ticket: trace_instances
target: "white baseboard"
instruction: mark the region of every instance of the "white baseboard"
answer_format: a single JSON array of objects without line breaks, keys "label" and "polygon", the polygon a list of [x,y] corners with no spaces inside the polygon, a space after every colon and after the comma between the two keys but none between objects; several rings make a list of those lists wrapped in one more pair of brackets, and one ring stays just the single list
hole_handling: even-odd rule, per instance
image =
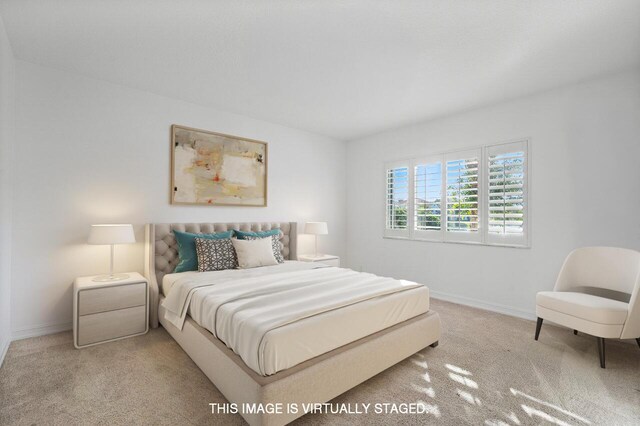
[{"label": "white baseboard", "polygon": [[19,328],[12,331],[12,340],[19,340],[27,338],[41,336],[60,332],[70,330],[72,329],[72,322],[65,322],[63,323],[58,323],[46,324],[35,326],[31,326]]},{"label": "white baseboard", "polygon": [[473,307],[512,316],[529,320],[535,320],[536,316],[534,312],[523,310],[505,305],[483,301],[476,299],[443,292],[430,290],[431,296],[436,299]]},{"label": "white baseboard", "polygon": [[8,339],[4,342],[0,342],[0,368],[2,365],[5,357],[8,350],[10,344],[12,340]]}]

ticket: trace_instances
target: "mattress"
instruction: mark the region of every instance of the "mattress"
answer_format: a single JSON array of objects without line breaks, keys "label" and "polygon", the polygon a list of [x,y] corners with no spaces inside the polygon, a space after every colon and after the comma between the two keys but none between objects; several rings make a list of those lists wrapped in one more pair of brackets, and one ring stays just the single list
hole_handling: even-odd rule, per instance
[{"label": "mattress", "polygon": [[[250,368],[264,376],[273,374],[429,311],[429,290],[425,286],[405,281],[395,280],[333,267],[314,273],[308,270],[324,268],[323,266],[299,262],[287,262],[283,265],[246,270],[199,273],[192,272],[165,275],[162,286],[165,296],[175,291],[174,297],[189,282],[189,297],[184,297],[187,313],[197,324],[211,332],[241,357]],[[270,293],[273,286],[287,288],[286,292],[278,291]],[[218,300],[226,291],[227,295],[223,303]],[[312,298],[314,292],[322,294],[322,298]],[[298,282],[305,283],[306,287],[297,288]],[[315,303],[316,308],[305,309]],[[325,287],[334,286],[330,292]],[[346,302],[340,304],[342,296]],[[252,299],[257,292],[260,296]],[[290,311],[300,311],[296,315]],[[327,307],[323,308],[325,298]]]}]

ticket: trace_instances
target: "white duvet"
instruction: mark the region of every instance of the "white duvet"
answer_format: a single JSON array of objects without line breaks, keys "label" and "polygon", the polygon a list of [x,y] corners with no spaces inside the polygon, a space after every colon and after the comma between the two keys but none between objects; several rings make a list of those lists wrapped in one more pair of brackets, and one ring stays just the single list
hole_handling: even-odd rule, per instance
[{"label": "white duvet", "polygon": [[260,375],[270,375],[321,354],[427,311],[429,307],[429,296],[427,287],[408,281],[391,279],[344,269],[303,262],[287,262],[281,265],[243,270],[222,271],[211,273],[189,274],[174,281],[163,303],[166,313],[164,318],[181,330],[188,312],[197,323],[211,332],[242,358],[247,365]]}]

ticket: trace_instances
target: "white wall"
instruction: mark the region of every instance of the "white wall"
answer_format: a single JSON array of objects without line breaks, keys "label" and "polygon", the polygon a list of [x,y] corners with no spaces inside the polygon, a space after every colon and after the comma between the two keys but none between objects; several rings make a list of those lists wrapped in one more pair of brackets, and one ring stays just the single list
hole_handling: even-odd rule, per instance
[{"label": "white wall", "polygon": [[[552,288],[563,260],[572,248],[588,245],[607,245],[640,249],[640,69],[581,84],[388,132],[348,143],[348,245],[348,257],[351,268],[414,280],[427,284],[436,296],[526,317],[533,317],[536,291]],[[384,161],[516,139],[531,136],[532,174],[531,178],[532,248],[523,249],[382,239],[384,221]]]},{"label": "white wall", "polygon": [[[135,224],[138,245],[116,247],[116,270],[143,271],[143,224],[149,222],[295,221],[327,220],[332,234],[321,240],[322,251],[345,255],[346,191],[345,144],[328,138],[123,87],[58,71],[17,60],[15,163],[14,209],[12,323],[14,338],[69,328],[72,315],[71,286],[75,276],[102,273],[108,269],[108,247],[85,245],[90,223],[126,222]],[[172,123],[263,140],[269,142],[269,207],[263,208],[210,207],[206,206],[172,206],[168,203],[170,179],[170,127]],[[310,242],[303,238],[302,246]]]},{"label": "white wall", "polygon": [[[344,144],[328,138],[67,73],[16,60],[16,102],[14,139],[13,207],[11,321],[14,338],[70,328],[71,315],[71,284],[74,276],[101,273],[108,268],[108,248],[84,244],[90,223],[130,222],[135,224],[139,244],[116,248],[116,270],[142,271],[144,222],[328,220],[332,234],[321,240],[321,250],[347,257],[350,267],[427,283],[436,294],[524,316],[532,316],[535,292],[551,288],[562,261],[571,248],[595,243],[640,249],[640,192],[637,187],[640,180],[640,70],[630,72],[381,134]],[[532,138],[532,249],[519,249],[391,240],[383,239],[383,161],[506,140],[527,136]],[[169,125],[175,123],[269,141],[269,208],[184,207],[169,206]]]},{"label": "white wall", "polygon": [[1,365],[10,341],[10,290],[11,240],[11,198],[12,138],[15,76],[14,71],[15,63],[2,18],[0,16],[0,365]]}]

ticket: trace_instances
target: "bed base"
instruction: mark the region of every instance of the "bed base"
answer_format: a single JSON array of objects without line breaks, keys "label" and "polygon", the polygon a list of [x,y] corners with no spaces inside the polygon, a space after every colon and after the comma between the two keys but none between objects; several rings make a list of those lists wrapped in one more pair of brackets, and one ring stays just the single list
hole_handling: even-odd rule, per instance
[{"label": "bed base", "polygon": [[[327,402],[381,372],[428,346],[436,347],[441,333],[439,314],[431,311],[413,318],[270,376],[260,376],[246,365],[241,358],[188,316],[182,331],[164,320],[164,309],[160,306],[159,318],[162,325],[225,397],[230,402],[242,408],[242,404],[282,404],[285,408],[287,404],[320,403]],[[304,411],[300,409],[297,414],[285,411],[281,414],[251,413],[239,412],[251,426],[273,426],[284,425],[304,415]],[[227,414],[211,414],[222,416]]]}]

